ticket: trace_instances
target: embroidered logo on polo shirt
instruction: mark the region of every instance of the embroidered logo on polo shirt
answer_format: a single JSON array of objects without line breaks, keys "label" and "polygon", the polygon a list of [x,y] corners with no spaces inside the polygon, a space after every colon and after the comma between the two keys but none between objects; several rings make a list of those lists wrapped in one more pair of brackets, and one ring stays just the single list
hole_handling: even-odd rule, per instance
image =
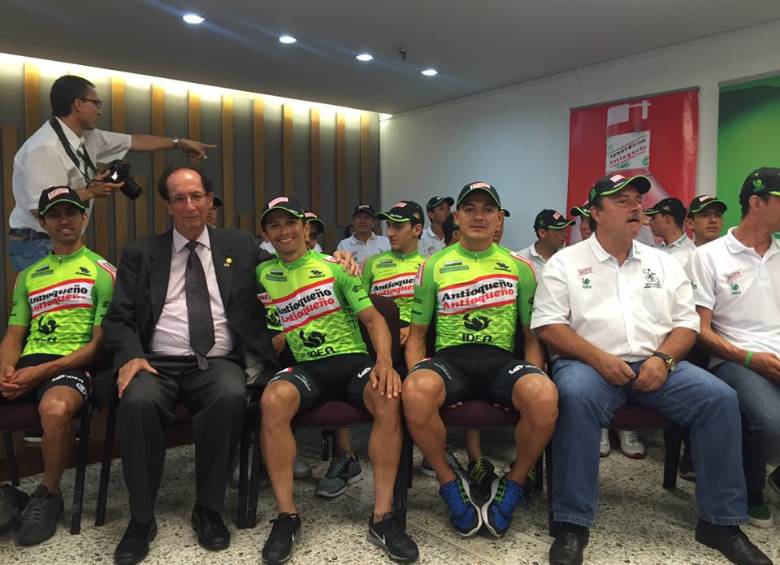
[{"label": "embroidered logo on polo shirt", "polygon": [[654,271],[649,268],[647,268],[642,271],[645,276],[645,283],[644,288],[662,288],[660,281]]},{"label": "embroidered logo on polo shirt", "polygon": [[591,281],[589,278],[586,277],[581,279],[583,289],[590,289],[592,288]]},{"label": "embroidered logo on polo shirt", "polygon": [[741,291],[739,285],[735,283],[734,283],[730,285],[730,287],[732,296],[736,296],[741,294]]}]

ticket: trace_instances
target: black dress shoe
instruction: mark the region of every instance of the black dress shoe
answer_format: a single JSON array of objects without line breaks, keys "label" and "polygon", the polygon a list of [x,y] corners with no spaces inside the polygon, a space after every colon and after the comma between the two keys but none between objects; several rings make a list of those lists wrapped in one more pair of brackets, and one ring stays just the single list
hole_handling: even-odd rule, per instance
[{"label": "black dress shoe", "polygon": [[142,561],[148,554],[150,542],[154,539],[157,533],[157,526],[154,520],[148,524],[143,524],[132,518],[123,536],[114,553],[114,562],[118,565],[134,565]]},{"label": "black dress shoe", "polygon": [[551,565],[581,565],[583,561],[583,552],[589,541],[589,529],[582,526],[566,523],[559,523],[558,532],[549,552],[549,560]]},{"label": "black dress shoe", "polygon": [[224,549],[228,547],[230,542],[230,534],[218,512],[196,503],[192,512],[192,526],[197,536],[199,544],[204,548],[211,551],[216,551]]},{"label": "black dress shoe", "polygon": [[700,519],[697,524],[695,536],[696,541],[719,551],[730,561],[739,565],[772,565],[772,561],[755,545],[749,539],[737,526],[718,526]]}]

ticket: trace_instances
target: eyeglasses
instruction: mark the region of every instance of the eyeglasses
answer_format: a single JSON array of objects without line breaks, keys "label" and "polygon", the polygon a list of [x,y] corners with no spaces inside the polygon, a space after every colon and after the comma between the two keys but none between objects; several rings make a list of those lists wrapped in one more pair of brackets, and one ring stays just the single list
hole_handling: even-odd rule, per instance
[{"label": "eyeglasses", "polygon": [[94,99],[83,97],[79,97],[79,99],[85,101],[93,103],[99,111],[101,109],[103,105],[103,101],[99,99]]},{"label": "eyeglasses", "polygon": [[170,199],[171,204],[175,206],[184,206],[188,201],[192,201],[193,204],[197,205],[203,202],[207,195],[206,193],[201,193],[200,192],[187,195],[178,195]]}]

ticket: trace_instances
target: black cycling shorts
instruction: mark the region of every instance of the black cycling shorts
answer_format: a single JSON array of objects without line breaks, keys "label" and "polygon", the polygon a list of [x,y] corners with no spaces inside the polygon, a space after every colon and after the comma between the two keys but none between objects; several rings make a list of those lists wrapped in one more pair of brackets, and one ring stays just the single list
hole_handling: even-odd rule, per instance
[{"label": "black cycling shorts", "polygon": [[374,365],[372,360],[366,353],[338,355],[313,361],[303,362],[279,371],[269,380],[268,384],[281,380],[292,383],[299,391],[301,399],[297,414],[301,414],[331,400],[343,400],[359,408],[365,408],[363,397],[364,389],[369,380],[369,375]]},{"label": "black cycling shorts", "polygon": [[481,400],[502,405],[513,409],[512,391],[516,382],[526,374],[538,374],[547,375],[544,371],[534,365],[518,359],[511,352],[492,346],[480,344],[469,344],[441,349],[431,358],[423,359],[410,370],[410,374],[417,369],[428,369],[438,374],[444,382],[446,391],[445,406],[468,400]]},{"label": "black cycling shorts", "polygon": [[[40,402],[45,392],[54,387],[59,386],[65,386],[76,390],[82,397],[85,402],[88,399],[91,392],[92,382],[92,377],[88,371],[81,369],[68,369],[45,380],[34,390],[17,400],[28,402]],[[42,364],[62,357],[60,355],[42,354],[32,354],[20,358],[16,365],[16,369],[20,369]]]}]

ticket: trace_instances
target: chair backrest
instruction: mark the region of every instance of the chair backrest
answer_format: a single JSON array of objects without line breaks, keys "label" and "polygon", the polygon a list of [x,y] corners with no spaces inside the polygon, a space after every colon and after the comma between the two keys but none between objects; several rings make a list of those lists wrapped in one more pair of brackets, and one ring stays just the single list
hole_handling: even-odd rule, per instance
[{"label": "chair backrest", "polygon": [[[398,308],[393,299],[373,294],[369,296],[374,306],[377,310],[384,318],[389,328],[392,339],[391,353],[393,366],[398,371],[401,376],[405,376],[405,363],[400,342],[400,317]],[[360,323],[361,334],[369,350],[369,354],[375,358],[375,352],[366,328]]]}]

